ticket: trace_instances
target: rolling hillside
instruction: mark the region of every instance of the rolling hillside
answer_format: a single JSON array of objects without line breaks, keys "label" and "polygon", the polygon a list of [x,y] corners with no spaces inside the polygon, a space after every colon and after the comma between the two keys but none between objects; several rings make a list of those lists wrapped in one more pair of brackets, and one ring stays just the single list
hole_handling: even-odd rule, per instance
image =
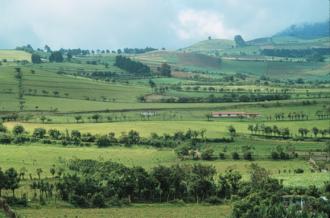
[{"label": "rolling hillside", "polygon": [[29,61],[30,63],[31,59],[31,54],[28,53],[23,51],[13,50],[0,50],[0,61],[4,62],[5,61],[24,61],[22,60]]}]

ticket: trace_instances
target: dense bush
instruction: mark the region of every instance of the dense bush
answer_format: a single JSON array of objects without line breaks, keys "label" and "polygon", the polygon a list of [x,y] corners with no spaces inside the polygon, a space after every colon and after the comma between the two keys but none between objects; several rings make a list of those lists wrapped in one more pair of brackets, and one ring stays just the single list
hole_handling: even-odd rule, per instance
[{"label": "dense bush", "polygon": [[213,205],[218,205],[223,203],[223,200],[220,198],[216,196],[212,196],[210,197],[206,199],[205,198],[205,202]]},{"label": "dense bush", "polygon": [[105,135],[104,135],[100,137],[99,137],[96,142],[97,146],[100,147],[106,147],[111,146],[111,142],[112,143],[109,137]]},{"label": "dense bush", "polygon": [[304,172],[304,170],[300,168],[298,168],[294,170],[294,173],[299,174],[305,173]]},{"label": "dense bush", "polygon": [[243,158],[246,160],[253,160],[253,156],[251,151],[246,151],[245,153],[244,151]]},{"label": "dense bush", "polygon": [[220,152],[219,154],[219,158],[222,160],[226,159],[225,154],[226,153]]},{"label": "dense bush", "polygon": [[9,134],[1,133],[0,134],[0,144],[10,144],[12,142],[12,138]]},{"label": "dense bush", "polygon": [[201,158],[204,160],[212,160],[214,157],[214,150],[212,149],[208,149],[204,150],[201,154]]},{"label": "dense bush", "polygon": [[237,152],[233,152],[232,155],[232,159],[235,160],[239,160],[240,158],[239,153]]}]

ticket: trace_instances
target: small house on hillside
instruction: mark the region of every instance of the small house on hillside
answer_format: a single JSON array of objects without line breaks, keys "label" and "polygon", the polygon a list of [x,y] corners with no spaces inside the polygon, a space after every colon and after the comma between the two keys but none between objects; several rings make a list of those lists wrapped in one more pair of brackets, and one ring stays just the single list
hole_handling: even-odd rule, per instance
[{"label": "small house on hillside", "polygon": [[212,112],[212,117],[215,118],[255,118],[260,116],[260,114],[258,113],[241,112]]}]

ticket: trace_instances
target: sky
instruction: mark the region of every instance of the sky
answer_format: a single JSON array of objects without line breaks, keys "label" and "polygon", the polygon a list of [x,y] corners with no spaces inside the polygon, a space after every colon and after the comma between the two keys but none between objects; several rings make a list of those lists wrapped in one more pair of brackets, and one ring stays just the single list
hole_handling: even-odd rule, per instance
[{"label": "sky", "polygon": [[207,39],[206,37],[231,39],[238,34],[242,35],[244,39],[251,39],[259,37],[270,36],[293,24],[325,21],[329,19],[329,0],[0,0],[0,48],[14,48],[20,45],[31,44],[34,48],[38,47],[42,48],[46,44],[54,49],[65,48],[103,49],[132,48],[142,48],[148,46],[159,48],[175,49],[185,47],[195,42]]}]

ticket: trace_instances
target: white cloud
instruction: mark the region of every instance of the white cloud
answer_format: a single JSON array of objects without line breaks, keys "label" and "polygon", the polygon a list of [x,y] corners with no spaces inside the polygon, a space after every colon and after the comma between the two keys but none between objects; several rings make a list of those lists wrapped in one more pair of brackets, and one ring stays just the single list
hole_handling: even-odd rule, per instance
[{"label": "white cloud", "polygon": [[198,39],[205,38],[209,36],[216,38],[232,38],[237,32],[237,30],[226,27],[224,23],[224,17],[212,11],[187,9],[179,12],[177,19],[177,24],[173,25],[174,28],[179,38],[183,40]]},{"label": "white cloud", "polygon": [[236,34],[242,34],[245,39],[270,35],[292,24],[307,21],[319,21],[328,17],[328,0],[304,0],[303,4],[298,0],[248,0],[218,0],[91,0],[0,0],[0,48],[11,48],[28,43],[35,47],[41,47],[46,43],[55,49],[61,47],[104,48],[143,47],[147,46],[173,48],[180,48],[199,40],[204,39],[210,35],[214,38],[231,38]]}]

